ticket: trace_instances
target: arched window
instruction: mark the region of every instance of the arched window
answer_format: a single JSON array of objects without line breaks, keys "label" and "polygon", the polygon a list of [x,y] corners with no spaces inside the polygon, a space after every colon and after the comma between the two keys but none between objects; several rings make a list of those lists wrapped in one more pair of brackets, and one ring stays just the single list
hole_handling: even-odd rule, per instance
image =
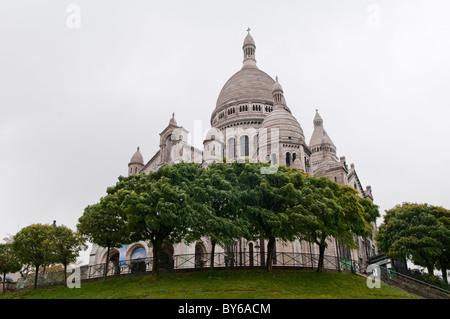
[{"label": "arched window", "polygon": [[144,248],[143,247],[139,247],[134,250],[132,255],[131,258],[133,260],[145,259],[147,256],[146,257],[146,252]]},{"label": "arched window", "polygon": [[293,153],[292,156],[292,163],[294,163],[296,159],[296,153]]},{"label": "arched window", "polygon": [[245,136],[241,136],[240,141],[240,157],[249,156],[249,139],[247,135],[243,135]]},{"label": "arched window", "polygon": [[229,140],[228,138],[228,144],[227,142],[228,150],[228,158],[230,159],[234,159],[235,157],[235,140],[234,138],[230,138]]},{"label": "arched window", "polygon": [[270,155],[266,155],[266,162],[268,163],[272,162],[271,161]]},{"label": "arched window", "polygon": [[286,166],[289,167],[291,166],[291,155],[288,151],[286,154]]}]

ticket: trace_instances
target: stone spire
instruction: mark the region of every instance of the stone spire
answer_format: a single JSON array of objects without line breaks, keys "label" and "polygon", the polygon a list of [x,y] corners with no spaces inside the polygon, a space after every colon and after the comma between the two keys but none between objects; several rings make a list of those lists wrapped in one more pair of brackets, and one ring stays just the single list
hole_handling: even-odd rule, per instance
[{"label": "stone spire", "polygon": [[278,81],[278,76],[276,76],[276,81],[273,86],[272,92],[274,105],[274,109],[275,109],[280,106],[282,107],[286,106],[286,102],[284,96],[284,92],[282,88],[282,87]]},{"label": "stone spire", "polygon": [[333,153],[336,153],[336,148],[334,144],[331,140],[324,128],[323,125],[323,120],[319,113],[317,109],[316,108],[316,113],[313,121],[314,125],[314,129],[309,145],[310,148],[318,147],[325,146],[325,145],[330,146],[333,151]]},{"label": "stone spire", "polygon": [[175,115],[173,112],[172,117],[170,120],[169,125],[171,124],[177,126],[178,126],[176,121],[175,119]]},{"label": "stone spire", "polygon": [[244,67],[249,66],[256,66],[256,62],[255,55],[256,47],[255,42],[253,38],[250,33],[251,28],[248,28],[247,31],[248,33],[244,41],[243,46],[244,62],[243,60]]},{"label": "stone spire", "polygon": [[318,112],[318,109],[316,109],[316,113],[313,121],[315,127],[318,126],[323,126],[323,120]]},{"label": "stone spire", "polygon": [[314,130],[310,140],[309,147],[312,153],[310,157],[314,167],[321,164],[324,165],[327,163],[333,163],[338,161],[336,154],[336,147],[327,133],[324,128],[323,124],[323,120],[317,109],[313,122],[314,124]]}]

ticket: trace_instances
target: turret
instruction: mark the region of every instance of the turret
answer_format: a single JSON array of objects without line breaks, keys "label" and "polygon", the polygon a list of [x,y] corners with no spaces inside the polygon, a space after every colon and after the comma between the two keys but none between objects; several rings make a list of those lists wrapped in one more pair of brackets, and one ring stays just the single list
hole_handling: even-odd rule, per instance
[{"label": "turret", "polygon": [[140,149],[141,148],[137,147],[137,150],[133,155],[128,166],[128,176],[139,173],[141,168],[144,166],[144,162],[141,152],[140,154]]},{"label": "turret", "polygon": [[244,62],[244,66],[256,66],[256,62],[255,55],[256,47],[255,42],[253,38],[250,33],[251,28],[248,28],[248,34],[245,39],[243,45],[243,49],[244,59],[243,64]]},{"label": "turret", "polygon": [[325,161],[337,162],[338,160],[336,153],[336,147],[327,133],[324,128],[323,124],[323,120],[317,109],[315,116],[313,120],[314,125],[314,129],[309,145],[312,154],[311,159],[313,166],[316,166],[321,163]]}]

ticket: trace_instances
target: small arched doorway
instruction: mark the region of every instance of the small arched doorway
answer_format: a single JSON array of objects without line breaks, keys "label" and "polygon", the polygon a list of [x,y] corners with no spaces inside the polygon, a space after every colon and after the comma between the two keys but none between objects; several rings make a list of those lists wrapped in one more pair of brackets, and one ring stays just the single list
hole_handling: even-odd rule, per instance
[{"label": "small arched doorway", "polygon": [[108,269],[107,273],[110,275],[113,275],[120,274],[120,269],[119,262],[120,252],[116,249],[112,250],[111,249],[108,263]]},{"label": "small arched doorway", "polygon": [[146,257],[147,257],[145,248],[141,246],[139,246],[134,249],[132,254],[131,257],[131,273],[141,273],[146,272],[146,265],[145,261]]}]

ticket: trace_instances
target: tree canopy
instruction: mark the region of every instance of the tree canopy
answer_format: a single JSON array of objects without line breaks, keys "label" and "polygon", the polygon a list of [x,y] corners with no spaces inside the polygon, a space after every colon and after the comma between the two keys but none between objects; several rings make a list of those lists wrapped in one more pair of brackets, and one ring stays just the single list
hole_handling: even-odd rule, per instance
[{"label": "tree canopy", "polygon": [[87,206],[84,211],[83,215],[78,220],[77,228],[80,234],[81,234],[91,242],[107,249],[107,253],[105,261],[104,278],[105,280],[107,277],[110,249],[115,247],[119,247],[124,244],[131,243],[131,235],[127,227],[126,222],[125,214],[121,205],[124,195],[121,191],[116,193],[110,193],[104,197],[101,198],[99,203]]},{"label": "tree canopy", "polygon": [[57,264],[62,264],[64,268],[64,281],[68,280],[67,279],[67,266],[73,262],[75,262],[81,250],[86,249],[85,240],[81,235],[75,232],[69,228],[63,225],[59,226],[56,226],[51,229],[47,238],[44,242],[44,244],[49,250],[49,258],[50,262]]},{"label": "tree canopy", "polygon": [[426,204],[404,203],[386,211],[382,225],[380,225],[379,230],[376,236],[377,246],[388,256],[405,261],[409,259],[415,264],[427,268],[429,274],[433,274],[435,267],[441,268],[444,280],[447,282],[447,278],[446,273],[449,266],[450,230],[449,226],[450,216],[450,211],[446,209]]},{"label": "tree canopy", "polygon": [[0,244],[0,273],[3,277],[2,284],[3,282],[3,292],[5,292],[5,282],[7,273],[14,273],[20,270],[22,266],[22,264],[17,257],[14,252],[11,243],[6,243],[4,244]]},{"label": "tree canopy", "polygon": [[14,240],[12,244],[12,247],[18,259],[24,264],[29,264],[35,266],[35,273],[34,288],[37,287],[38,280],[39,266],[46,265],[51,263],[49,256],[50,250],[48,246],[48,242],[46,241],[49,236],[53,226],[46,224],[34,224],[23,228],[14,236]]},{"label": "tree canopy", "polygon": [[323,271],[323,259],[327,239],[334,237],[352,247],[357,247],[355,236],[366,236],[372,230],[372,226],[379,214],[377,206],[359,196],[351,187],[341,186],[324,178],[315,178],[291,168],[280,166],[276,171],[265,170],[270,174],[260,174],[269,165],[262,163],[213,163],[205,170],[192,163],[181,163],[170,166],[165,165],[155,172],[120,178],[116,185],[107,189],[107,195],[97,204],[87,207],[79,225],[80,232],[89,236],[91,240],[103,247],[112,247],[131,242],[144,241],[150,242],[153,250],[153,271],[157,274],[159,267],[159,254],[164,245],[172,245],[183,241],[190,243],[202,237],[208,237],[212,243],[211,266],[214,265],[214,248],[216,244],[223,246],[231,245],[240,238],[255,240],[261,238],[267,240],[267,258],[265,263],[268,270],[272,268],[273,254],[276,240],[293,241],[297,238],[318,244],[320,248],[320,261],[318,271]]}]

